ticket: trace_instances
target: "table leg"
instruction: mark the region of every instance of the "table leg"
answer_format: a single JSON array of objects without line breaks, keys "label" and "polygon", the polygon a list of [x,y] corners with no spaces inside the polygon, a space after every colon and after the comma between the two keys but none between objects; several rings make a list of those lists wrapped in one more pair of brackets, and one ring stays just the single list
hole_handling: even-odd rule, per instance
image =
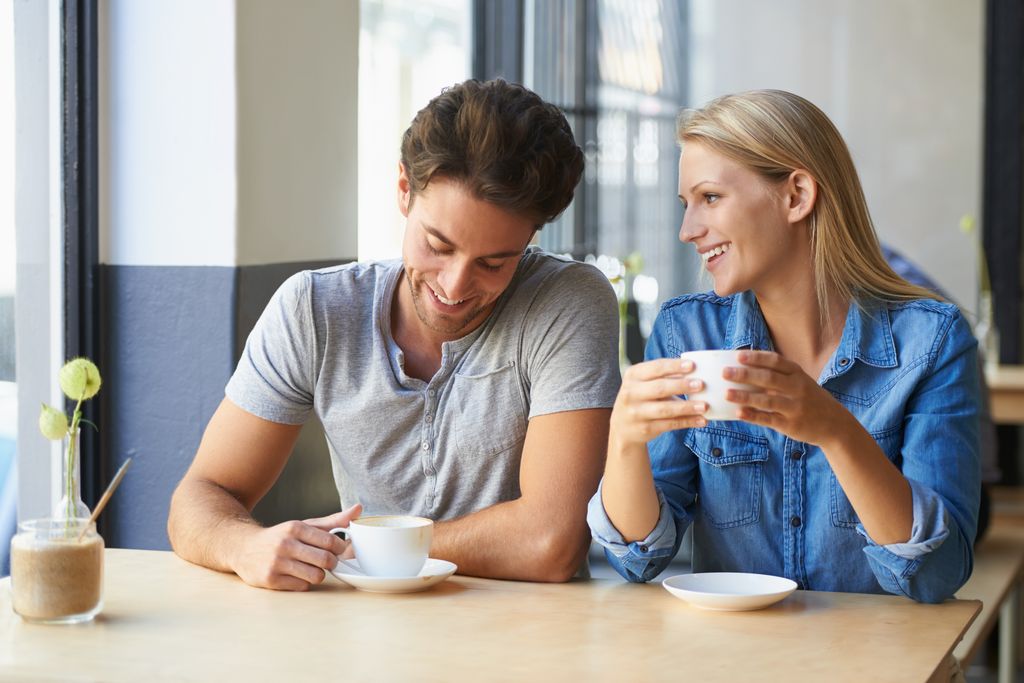
[{"label": "table leg", "polygon": [[1000,609],[999,625],[998,678],[999,683],[1013,683],[1016,678],[1016,671],[1018,659],[1018,626],[1020,597],[1018,584],[1014,584],[1004,601]]}]

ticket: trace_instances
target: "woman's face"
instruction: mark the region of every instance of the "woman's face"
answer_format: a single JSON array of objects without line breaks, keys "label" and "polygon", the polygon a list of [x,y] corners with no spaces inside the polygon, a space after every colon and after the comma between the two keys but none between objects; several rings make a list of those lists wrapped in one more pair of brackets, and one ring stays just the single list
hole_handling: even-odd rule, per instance
[{"label": "woman's face", "polygon": [[760,293],[786,286],[797,273],[797,268],[807,271],[811,268],[806,231],[799,229],[792,223],[794,198],[787,190],[787,182],[775,185],[733,160],[698,142],[684,142],[679,164],[679,197],[684,206],[684,216],[679,235],[681,241],[693,243],[712,277],[716,294],[724,296],[748,290]]}]

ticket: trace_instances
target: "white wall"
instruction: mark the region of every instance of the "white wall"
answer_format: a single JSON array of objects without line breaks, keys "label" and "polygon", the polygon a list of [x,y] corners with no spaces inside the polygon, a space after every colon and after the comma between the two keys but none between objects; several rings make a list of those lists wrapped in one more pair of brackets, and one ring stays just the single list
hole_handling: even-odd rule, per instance
[{"label": "white wall", "polygon": [[305,0],[299,4],[274,0],[244,0],[237,2],[238,192],[238,265],[353,258],[357,256],[357,109],[359,1]]},{"label": "white wall", "polygon": [[176,0],[172,2],[138,2],[131,0],[107,0],[100,3],[99,28],[101,52],[99,65],[101,138],[100,261],[118,265],[235,265],[236,200],[235,3],[231,0]]},{"label": "white wall", "polygon": [[691,101],[697,106],[723,93],[758,88],[779,88],[795,92],[818,104],[836,123],[851,148],[879,236],[923,267],[964,307],[974,312],[977,299],[977,265],[972,238],[959,231],[960,218],[967,214],[980,218],[984,35],[984,3],[979,0],[771,0],[690,0],[692,26]]},{"label": "white wall", "polygon": [[355,175],[358,2],[321,0],[287,4],[270,0],[176,0],[172,2],[100,0],[101,166],[100,259],[111,265],[225,266],[355,257],[357,197]]}]

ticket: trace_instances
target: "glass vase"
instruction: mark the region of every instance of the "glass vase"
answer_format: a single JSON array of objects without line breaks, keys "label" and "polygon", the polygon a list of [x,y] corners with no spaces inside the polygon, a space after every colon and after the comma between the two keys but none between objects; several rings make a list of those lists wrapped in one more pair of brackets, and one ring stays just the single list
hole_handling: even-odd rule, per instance
[{"label": "glass vase", "polygon": [[11,541],[10,565],[11,575],[11,603],[14,611],[28,622],[55,624],[81,623],[92,620],[102,609],[104,543],[94,524],[85,519],[36,519],[20,523],[16,534]]},{"label": "glass vase", "polygon": [[990,371],[999,366],[1000,356],[1000,344],[999,331],[995,324],[992,296],[991,292],[983,290],[979,295],[979,304],[978,319],[973,330],[979,343],[979,348],[986,369]]},{"label": "glass vase", "polygon": [[91,512],[81,499],[80,454],[79,447],[81,432],[77,430],[66,438],[64,452],[61,459],[61,497],[54,507],[52,513],[52,519],[59,520],[87,519],[91,516]]}]

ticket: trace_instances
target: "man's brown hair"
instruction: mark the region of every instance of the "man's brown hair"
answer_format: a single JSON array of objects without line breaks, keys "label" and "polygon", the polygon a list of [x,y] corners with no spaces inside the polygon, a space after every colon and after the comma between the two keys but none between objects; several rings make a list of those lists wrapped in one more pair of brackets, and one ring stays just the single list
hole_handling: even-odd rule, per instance
[{"label": "man's brown hair", "polygon": [[556,218],[570,203],[583,171],[583,153],[574,140],[571,128],[562,112],[523,86],[498,79],[484,82],[469,80],[445,89],[417,114],[402,138],[401,159],[410,183],[412,199],[436,177],[443,177],[463,185],[477,198],[530,219],[538,228]]}]

